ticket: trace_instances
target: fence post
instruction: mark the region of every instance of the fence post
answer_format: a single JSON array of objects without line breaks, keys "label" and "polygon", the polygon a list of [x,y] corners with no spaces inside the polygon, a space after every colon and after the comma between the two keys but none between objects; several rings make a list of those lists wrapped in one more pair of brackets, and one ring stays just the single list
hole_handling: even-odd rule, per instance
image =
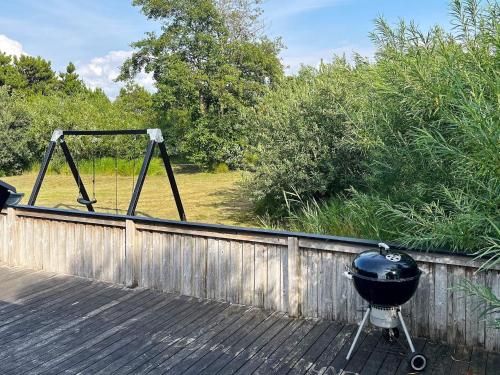
[{"label": "fence post", "polygon": [[297,317],[301,315],[301,294],[302,292],[300,283],[301,267],[300,253],[299,246],[299,242],[297,237],[288,237],[288,273],[289,301],[288,312],[290,316]]},{"label": "fence post", "polygon": [[125,233],[125,265],[126,271],[125,282],[127,286],[133,288],[138,286],[138,267],[136,259],[136,245],[135,236],[136,232],[135,223],[133,220],[126,220]]},{"label": "fence post", "polygon": [[8,251],[8,258],[5,260],[9,266],[19,265],[19,252],[20,252],[18,240],[17,215],[15,209],[12,207],[7,207],[7,227],[8,237],[6,243]]}]

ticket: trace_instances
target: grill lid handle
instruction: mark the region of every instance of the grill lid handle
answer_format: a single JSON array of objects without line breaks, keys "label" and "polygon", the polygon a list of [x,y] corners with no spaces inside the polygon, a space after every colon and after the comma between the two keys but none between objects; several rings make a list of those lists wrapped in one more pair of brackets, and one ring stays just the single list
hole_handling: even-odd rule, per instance
[{"label": "grill lid handle", "polygon": [[377,244],[379,248],[380,254],[387,253],[387,251],[391,248],[388,245],[382,242]]},{"label": "grill lid handle", "polygon": [[345,267],[344,276],[349,279],[352,280],[353,276],[352,275],[352,269],[347,265],[345,265]]}]

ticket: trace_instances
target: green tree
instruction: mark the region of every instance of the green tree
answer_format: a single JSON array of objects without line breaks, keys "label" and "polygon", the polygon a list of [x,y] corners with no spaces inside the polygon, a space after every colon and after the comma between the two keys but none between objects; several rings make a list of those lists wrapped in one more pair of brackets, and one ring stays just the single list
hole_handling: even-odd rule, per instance
[{"label": "green tree", "polygon": [[25,79],[19,72],[13,64],[13,60],[12,57],[3,53],[0,53],[0,86],[8,86],[10,91],[16,89],[26,87],[27,83]]},{"label": "green tree", "polygon": [[31,123],[30,117],[26,111],[17,103],[16,99],[8,93],[7,87],[0,87],[0,134],[3,134],[0,138],[0,175],[8,175],[20,173],[29,166],[33,156],[33,143],[28,135],[28,133]]},{"label": "green tree", "polygon": [[264,24],[261,19],[262,10],[259,6],[262,2],[262,0],[215,0],[215,4],[225,21],[225,23],[233,39],[248,41],[254,41],[259,38],[264,36],[262,32],[264,28]]},{"label": "green tree", "polygon": [[303,67],[297,75],[282,81],[278,87],[263,98],[258,106],[249,110],[245,120],[253,130],[250,136],[247,161],[255,171],[249,185],[251,189],[248,196],[257,203],[258,211],[265,209],[274,215],[281,215],[286,207],[286,199],[284,192],[297,194],[303,199],[328,197],[342,192],[350,187],[359,185],[365,173],[362,163],[365,157],[362,145],[356,142],[356,125],[360,120],[356,114],[361,103],[360,97],[366,93],[363,82],[368,67],[361,61],[354,66],[349,65],[344,58],[336,58],[332,64],[321,64],[319,68]]},{"label": "green tree", "polygon": [[[161,122],[168,132],[179,137],[180,149],[194,161],[209,168],[221,162],[236,166],[241,158],[243,146],[243,128],[238,123],[238,115],[242,108],[255,105],[258,99],[282,74],[282,67],[278,55],[281,43],[260,36],[251,30],[249,25],[241,21],[236,28],[235,17],[238,11],[224,12],[231,3],[209,0],[167,0],[163,1],[143,0],[134,0],[134,5],[141,6],[146,17],[162,22],[162,34],[148,33],[146,38],[132,44],[136,51],[123,65],[119,79],[128,81],[143,70],[153,74],[158,91],[155,97],[155,106],[160,115]],[[235,7],[243,15],[248,8]]]},{"label": "green tree", "polygon": [[67,67],[65,73],[60,73],[60,82],[59,86],[61,91],[62,91],[68,95],[73,95],[84,92],[86,88],[79,76],[76,72],[76,68],[74,64],[70,62]]},{"label": "green tree", "polygon": [[40,93],[46,95],[53,91],[57,82],[55,74],[51,67],[51,63],[48,61],[40,57],[35,57],[23,55],[18,58],[14,57],[14,65],[27,84],[25,87],[35,93]]},{"label": "green tree", "polygon": [[120,109],[127,112],[139,115],[143,115],[146,117],[150,117],[152,115],[153,101],[152,94],[148,92],[145,88],[135,83],[129,82],[124,86],[126,87],[121,88],[118,96],[115,101],[115,105]]}]

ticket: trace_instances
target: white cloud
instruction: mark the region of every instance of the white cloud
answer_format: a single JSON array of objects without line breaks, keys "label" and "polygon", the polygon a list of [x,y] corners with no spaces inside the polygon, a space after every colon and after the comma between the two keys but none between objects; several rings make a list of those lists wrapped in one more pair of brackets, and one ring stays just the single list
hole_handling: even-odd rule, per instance
[{"label": "white cloud", "polygon": [[2,34],[0,34],[0,52],[6,53],[7,55],[16,56],[18,57],[26,53],[23,49],[23,47],[21,43],[17,41],[13,40]]},{"label": "white cloud", "polygon": [[[132,51],[112,51],[105,55],[105,56],[93,58],[90,62],[82,64],[78,64],[77,72],[83,80],[90,88],[94,89],[98,87],[104,90],[104,91],[109,97],[113,99],[118,95],[123,83],[113,81],[119,76],[120,68],[124,61],[132,55]],[[135,82],[150,91],[154,91],[154,81],[152,75],[142,72],[135,78]]]}]

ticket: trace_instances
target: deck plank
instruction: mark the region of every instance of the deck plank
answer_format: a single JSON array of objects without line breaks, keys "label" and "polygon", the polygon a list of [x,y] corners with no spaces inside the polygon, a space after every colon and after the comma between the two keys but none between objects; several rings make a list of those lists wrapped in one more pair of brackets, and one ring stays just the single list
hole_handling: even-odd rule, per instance
[{"label": "deck plank", "polygon": [[[346,357],[354,339],[358,327],[356,326],[351,335],[331,362],[326,365],[327,372],[329,371],[334,373],[339,372],[344,370],[348,363]],[[362,345],[367,336],[368,331],[363,331],[360,335],[357,344],[352,353],[351,360],[355,356],[357,352]]]},{"label": "deck plank", "polygon": [[344,325],[341,330],[336,336],[326,347],[323,352],[309,368],[306,374],[311,375],[315,374],[319,372],[323,372],[327,371],[328,367],[334,360],[338,356],[340,351],[348,345],[348,342],[353,334],[355,333],[356,327],[352,325]]},{"label": "deck plank", "polygon": [[374,350],[372,350],[366,362],[360,371],[360,374],[363,375],[377,374],[388,355],[394,353],[398,348],[399,350],[397,343],[389,343],[383,338],[379,340],[379,341]]},{"label": "deck plank", "polygon": [[[73,328],[57,336],[57,340],[46,349],[42,347],[38,350],[44,351],[45,361],[57,358],[63,353],[75,347],[83,346],[96,335],[96,332],[103,332],[118,324],[123,324],[145,309],[135,304],[124,303],[113,307],[102,314],[98,318],[91,321],[85,321]],[[65,361],[66,365],[60,364],[56,367],[62,367],[76,363],[80,363],[89,356],[95,349],[100,348],[98,344],[94,344],[92,348],[86,351],[85,355],[76,355]],[[160,297],[148,294],[144,294],[138,297],[144,306],[155,303],[161,302]],[[126,333],[124,328],[123,333]]]},{"label": "deck plank", "polygon": [[187,369],[183,371],[183,374],[190,375],[196,375],[202,373],[207,367],[221,356],[224,351],[230,351],[233,347],[238,348],[237,344],[243,336],[245,336],[258,329],[260,325],[264,323],[269,317],[270,313],[261,310],[257,310],[253,318],[238,327],[238,328],[233,334],[229,335],[219,342],[211,347],[207,352],[199,356],[198,360]]},{"label": "deck plank", "polygon": [[[189,336],[193,329],[197,328],[197,324],[207,323],[205,319],[211,318],[215,314],[225,309],[226,305],[200,302],[200,306],[195,309],[188,309],[179,314],[175,317],[170,317],[165,325],[158,328],[160,334],[153,335],[144,348],[141,348],[142,353],[124,366],[124,370],[137,373],[142,373],[150,369],[155,367],[154,363],[154,359],[159,355],[161,351],[175,345],[182,339],[183,335]],[[155,344],[161,344],[154,349]]]},{"label": "deck plank", "polygon": [[[173,345],[179,350],[178,346],[179,342],[187,336],[192,337],[193,326],[199,325],[205,323],[205,319],[209,319],[216,315],[222,310],[227,308],[225,304],[211,304],[211,308],[202,310],[203,319],[197,319],[195,323],[189,324],[179,331],[165,330],[171,317],[165,314],[163,318],[154,321],[153,324],[145,325],[143,331],[132,334],[132,341],[125,346],[120,346],[120,344],[126,337],[114,344],[117,350],[110,349],[111,353],[84,370],[83,373],[94,374],[105,369],[109,371],[113,364],[119,368],[119,362],[129,364],[135,359],[140,358],[140,362],[137,366],[144,366],[144,373],[150,368],[154,368],[157,360],[158,353],[152,350],[156,344],[160,344],[166,342],[165,337],[171,337],[175,332],[175,336],[170,340],[171,346]],[[149,352],[148,355],[142,356],[143,354]]]},{"label": "deck plank", "polygon": [[208,375],[217,373],[242,352],[255,342],[261,340],[261,336],[263,335],[277,323],[278,323],[283,315],[282,313],[275,313],[265,319],[256,327],[246,334],[243,332],[238,332],[238,336],[240,339],[235,341],[233,345],[230,343],[217,354],[214,354],[211,359],[205,357],[203,360],[204,361],[205,369],[198,373]]},{"label": "deck plank", "polygon": [[[254,355],[245,362],[242,366],[237,369],[234,373],[243,374],[251,373],[261,366],[264,362],[268,361],[275,352],[282,347],[287,340],[289,340],[292,335],[301,334],[305,322],[300,319],[293,319],[289,324],[267,343]],[[309,330],[310,326],[306,329]]]},{"label": "deck plank", "polygon": [[[163,305],[159,301],[155,301],[158,303],[153,306],[147,307],[138,307],[123,314],[110,324],[103,323],[103,326],[99,326],[92,330],[90,337],[86,337],[82,342],[80,341],[75,345],[70,342],[63,344],[62,348],[58,347],[57,353],[51,353],[50,356],[42,358],[34,369],[31,371],[26,372],[26,374],[33,374],[56,373],[66,368],[73,361],[80,361],[90,353],[93,353],[93,348],[108,337],[119,331],[127,334],[127,328],[143,319],[147,319],[153,316],[155,309]],[[79,328],[75,328],[75,334]]]},{"label": "deck plank", "polygon": [[[19,365],[26,369],[30,369],[36,366],[52,354],[55,350],[68,342],[68,341],[81,339],[85,334],[96,334],[92,329],[92,325],[96,326],[98,312],[105,311],[104,306],[110,305],[109,299],[93,299],[92,302],[86,302],[85,307],[78,312],[78,314],[67,316],[57,316],[55,320],[39,329],[30,332],[17,338],[17,344],[13,346],[14,340],[9,345],[14,349],[8,350],[1,355],[7,355],[9,359],[16,359]],[[133,296],[128,295],[124,298],[129,299]],[[87,319],[92,316],[96,319]]]},{"label": "deck plank", "polygon": [[471,355],[470,364],[468,372],[471,375],[484,375],[486,372],[486,367],[488,359],[488,353],[481,349],[475,348]]},{"label": "deck plank", "polygon": [[160,344],[154,346],[151,350],[158,354],[151,363],[152,369],[151,374],[167,372],[199,349],[210,344],[211,340],[224,330],[229,329],[241,319],[241,315],[244,315],[245,309],[240,306],[232,305],[215,316],[211,320],[208,324],[204,324],[190,335],[184,338],[175,346],[170,346],[162,342],[163,338],[159,336]]},{"label": "deck plank", "polygon": [[84,288],[76,291],[74,290],[67,291],[61,296],[53,299],[53,301],[31,309],[22,308],[17,310],[9,317],[2,317],[3,323],[0,329],[3,339],[3,344],[7,343],[14,337],[31,333],[35,330],[38,330],[52,323],[68,316],[72,316],[82,310],[86,307],[85,303],[88,301],[89,303],[99,301],[98,294],[102,291],[98,288],[91,289]]},{"label": "deck plank", "polygon": [[[300,359],[308,354],[316,356],[318,354],[316,347],[314,351],[310,352],[315,343],[322,343],[321,337],[325,337],[326,340],[329,338],[325,336],[325,332],[335,324],[329,321],[322,321],[317,323],[313,330],[311,330],[295,348],[284,358],[276,369],[275,373],[280,374],[287,374],[300,360]],[[306,358],[305,360],[306,364],[308,362]]]},{"label": "deck plank", "polygon": [[490,375],[499,374],[500,372],[500,353],[495,353],[492,352],[488,353],[488,360],[486,368],[486,375]]},{"label": "deck plank", "polygon": [[[182,338],[178,345],[172,346],[169,339],[169,334],[161,331],[146,340],[145,344],[138,345],[138,347],[129,351],[124,355],[117,358],[100,372],[104,374],[114,371],[129,363],[142,355],[143,353],[148,352],[152,359],[150,363],[151,367],[155,368],[161,365],[170,358],[176,356],[178,352],[183,350],[193,342],[193,338],[198,338],[211,329],[215,325],[220,325],[229,324],[228,314],[234,309],[231,306],[226,309],[216,315],[209,324],[205,324],[199,329],[187,336]],[[235,314],[233,318],[237,318],[239,315]],[[201,318],[199,323],[204,323]]]},{"label": "deck plank", "polygon": [[292,335],[268,358],[263,362],[255,372],[255,374],[266,374],[275,372],[278,367],[287,363],[290,359],[289,354],[297,350],[301,355],[305,345],[309,342],[309,338],[305,344],[301,344],[306,337],[317,337],[328,327],[322,326],[324,325],[319,326],[317,321],[311,320],[306,322]]},{"label": "deck plank", "polygon": [[449,374],[456,374],[467,373],[471,363],[471,357],[472,351],[465,347],[461,346],[454,351],[452,358],[453,361],[450,370]]},{"label": "deck plank", "polygon": [[345,364],[344,371],[348,372],[357,373],[361,372],[365,364],[368,360],[371,354],[374,353],[374,349],[378,346],[379,341],[382,339],[380,330],[374,329],[369,332],[365,338],[365,339],[359,346],[348,362]]},{"label": "deck plank", "polygon": [[331,323],[318,339],[314,341],[310,347],[304,355],[299,358],[297,355],[295,358],[295,362],[288,373],[292,375],[303,374],[307,372],[321,355],[331,342],[336,338],[338,334],[342,329],[343,325],[339,323]]},{"label": "deck plank", "polygon": [[9,348],[1,353],[2,357],[7,356],[10,360],[14,359],[24,363],[27,351],[34,351],[43,347],[48,344],[57,343],[58,336],[69,333],[73,327],[81,328],[80,324],[86,321],[93,322],[102,313],[120,303],[133,298],[136,294],[129,294],[115,301],[110,302],[97,308],[93,305],[89,307],[90,312],[84,310],[82,317],[72,317],[66,320],[63,318],[61,322],[56,322],[52,325],[47,326],[40,330],[35,331],[27,335],[22,336],[15,340],[9,343]]},{"label": "deck plank", "polygon": [[259,309],[250,309],[238,319],[228,327],[222,330],[219,330],[216,335],[212,337],[209,341],[197,347],[187,356],[180,361],[170,366],[168,370],[164,371],[164,366],[157,366],[159,367],[150,373],[154,374],[163,373],[167,372],[172,374],[176,373],[183,374],[198,363],[199,360],[221,345],[230,337],[236,334],[241,328],[247,324],[255,324],[255,318],[259,313]]},{"label": "deck plank", "polygon": [[[337,373],[342,370],[346,373],[391,375],[409,373],[407,362],[409,354],[406,348],[386,343],[381,337],[380,330],[370,328],[362,333],[350,362],[345,359],[357,327],[324,320],[290,318],[283,313],[184,296],[137,288],[133,290],[111,284],[82,278],[57,275],[53,273],[0,266],[0,374],[206,374],[305,374],[309,375]],[[469,350],[461,346],[456,347],[415,337],[414,341],[416,348],[428,357],[427,374],[483,375],[500,373],[500,354],[477,349]]]},{"label": "deck plank", "polygon": [[241,351],[232,358],[232,360],[225,364],[220,371],[221,374],[232,374],[242,367],[246,362],[250,360],[266,345],[276,337],[283,331],[287,329],[288,325],[293,321],[286,317],[281,317],[279,320],[263,333],[261,337],[245,349]]},{"label": "deck plank", "polygon": [[[177,313],[173,312],[175,308],[171,302],[165,306],[154,315],[151,319],[145,320],[134,325],[123,331],[118,332],[94,346],[90,350],[85,353],[85,358],[75,366],[71,361],[71,367],[64,373],[78,373],[114,351],[130,344],[134,341],[143,341],[146,337],[154,335],[154,332],[160,329],[167,330],[172,334],[175,343],[175,334],[184,324],[188,324],[190,320],[195,319],[215,308],[212,304],[206,303],[194,309],[188,308],[187,311],[195,311],[195,313],[186,313],[186,310]],[[147,363],[152,359],[147,356],[143,359],[143,363]],[[135,366],[134,372],[142,373],[142,371],[135,369],[138,365]],[[93,373],[86,369],[85,373]]]}]

